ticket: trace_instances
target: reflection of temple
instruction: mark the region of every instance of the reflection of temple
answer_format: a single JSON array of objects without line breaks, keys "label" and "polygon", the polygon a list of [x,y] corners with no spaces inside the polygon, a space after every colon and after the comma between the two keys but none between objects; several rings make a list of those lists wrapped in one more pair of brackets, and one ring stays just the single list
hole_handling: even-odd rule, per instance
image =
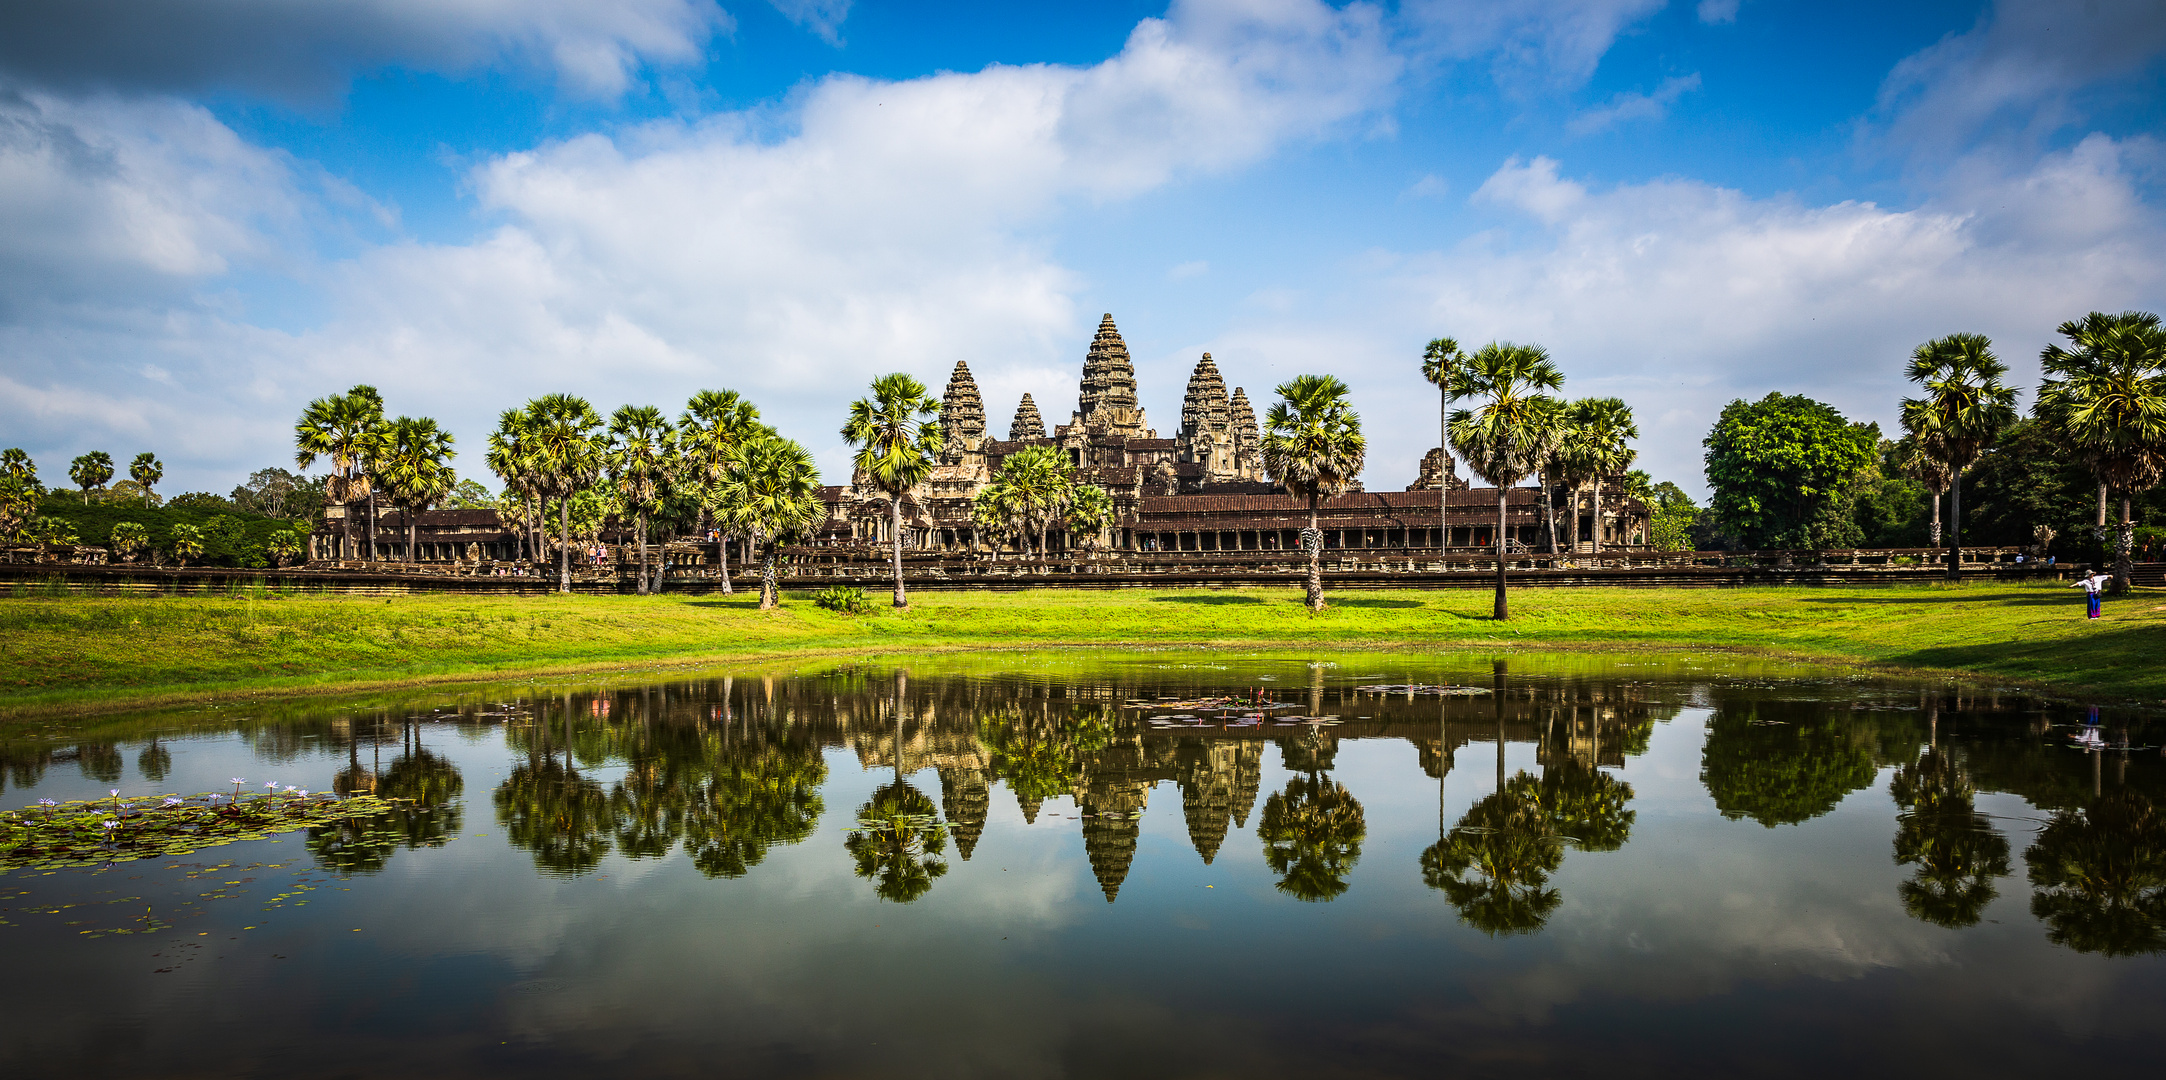
[{"label": "reflection of temple", "polygon": [[[1296,551],[1299,531],[1307,525],[1307,506],[1269,483],[1262,464],[1256,411],[1243,386],[1230,393],[1214,358],[1205,352],[1190,373],[1175,438],[1160,438],[1139,402],[1134,365],[1110,313],[1103,318],[1084,358],[1076,411],[1047,435],[1036,404],[1026,394],[1001,441],[990,437],[984,401],[967,363],[958,361],[946,384],[940,418],[945,442],[940,464],[905,500],[906,548],[929,552],[962,553],[994,550],[971,522],[971,499],[993,479],[1006,459],[1034,445],[1058,447],[1085,478],[1111,495],[1119,520],[1100,536],[1070,536],[1057,526],[1050,540],[1054,551],[1086,547],[1139,552]],[[1327,500],[1320,514],[1326,549],[1478,548],[1493,544],[1497,510],[1495,489],[1470,489],[1443,449],[1431,449],[1420,463],[1418,479],[1404,492],[1365,492],[1357,481],[1349,493]],[[824,489],[831,513],[821,535],[826,544],[872,546],[886,541],[891,524],[885,495],[858,477],[851,486]],[[1644,545],[1649,511],[1609,477],[1600,512],[1582,515],[1578,530],[1587,541],[1599,528],[1606,543],[1622,546]],[[1507,491],[1509,539],[1532,549],[1545,541],[1534,490]],[[1440,499],[1450,509],[1440,531]]]}]

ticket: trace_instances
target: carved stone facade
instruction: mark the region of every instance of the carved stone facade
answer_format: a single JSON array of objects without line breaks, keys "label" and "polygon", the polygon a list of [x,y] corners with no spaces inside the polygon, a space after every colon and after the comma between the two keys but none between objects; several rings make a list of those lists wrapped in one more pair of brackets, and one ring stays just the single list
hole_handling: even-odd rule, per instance
[{"label": "carved stone facade", "polygon": [[1411,491],[1438,491],[1448,487],[1455,490],[1467,488],[1468,483],[1457,476],[1455,460],[1441,448],[1432,448],[1423,456],[1417,479],[1404,490]]},{"label": "carved stone facade", "polygon": [[1180,429],[1176,439],[1176,461],[1200,465],[1204,483],[1262,480],[1263,474],[1255,453],[1255,418],[1244,393],[1238,397],[1239,409],[1227,397],[1224,381],[1210,354],[1205,352],[1190,377],[1182,408]]}]

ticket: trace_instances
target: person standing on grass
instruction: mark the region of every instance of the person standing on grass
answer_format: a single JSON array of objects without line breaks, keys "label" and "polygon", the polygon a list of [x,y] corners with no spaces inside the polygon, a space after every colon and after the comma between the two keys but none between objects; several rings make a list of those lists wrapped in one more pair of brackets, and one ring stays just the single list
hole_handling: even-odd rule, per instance
[{"label": "person standing on grass", "polygon": [[2071,587],[2084,589],[2086,593],[2087,611],[2087,618],[2096,619],[2100,617],[2102,588],[2105,582],[2111,579],[2090,570]]}]

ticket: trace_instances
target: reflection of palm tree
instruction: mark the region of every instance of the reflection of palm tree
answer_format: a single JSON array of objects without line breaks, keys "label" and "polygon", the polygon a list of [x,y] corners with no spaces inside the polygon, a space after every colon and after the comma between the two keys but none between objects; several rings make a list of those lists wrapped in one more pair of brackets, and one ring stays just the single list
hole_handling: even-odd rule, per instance
[{"label": "reflection of palm tree", "polygon": [[505,826],[511,844],[531,851],[538,866],[560,873],[579,873],[594,869],[611,847],[612,820],[608,797],[599,784],[552,757],[515,769],[498,788],[495,798],[498,822]]},{"label": "reflection of palm tree", "polygon": [[825,807],[817,791],[826,778],[826,768],[816,749],[804,751],[781,747],[768,747],[718,768],[714,776],[697,789],[686,810],[683,847],[701,873],[711,877],[737,878],[758,864],[772,845],[800,843],[812,834]]},{"label": "reflection of palm tree", "polygon": [[171,754],[154,736],[148,745],[139,752],[137,764],[139,772],[153,784],[162,783],[171,766]]},{"label": "reflection of palm tree", "polygon": [[1272,872],[1281,876],[1276,888],[1304,902],[1332,901],[1349,889],[1345,879],[1358,860],[1365,833],[1364,809],[1341,784],[1312,772],[1291,779],[1283,791],[1269,795],[1259,822],[1265,860]]},{"label": "reflection of palm tree", "polygon": [[2024,854],[2033,888],[2032,913],[2047,925],[2049,940],[2084,952],[2126,956],[2166,952],[2166,824],[2150,797],[2125,789],[2097,799],[2083,809],[2058,811]]},{"label": "reflection of palm tree", "polygon": [[946,841],[936,825],[934,801],[899,779],[875,791],[870,801],[858,810],[859,827],[845,837],[845,848],[854,859],[856,875],[873,881],[877,897],[904,904],[922,897],[948,869],[942,855]]},{"label": "reflection of palm tree", "polygon": [[462,827],[462,809],[458,799],[463,791],[463,778],[454,763],[419,746],[418,731],[411,749],[385,769],[378,783],[378,794],[403,801],[392,813],[409,849],[442,845]]},{"label": "reflection of palm tree", "polygon": [[1890,783],[1890,793],[1903,811],[1894,842],[1895,861],[1900,865],[1918,865],[1913,877],[1897,888],[1907,913],[1923,921],[1950,928],[1974,926],[1997,893],[1993,879],[2010,873],[2009,844],[1973,806],[1975,789],[1969,776],[1953,756],[1936,748],[1928,750],[1917,762],[1898,769]]},{"label": "reflection of palm tree", "polygon": [[1619,850],[1628,839],[1637,813],[1626,808],[1634,793],[1629,783],[1568,757],[1564,762],[1544,770],[1539,798],[1553,832],[1582,851],[1603,852]]},{"label": "reflection of palm tree", "polygon": [[1465,922],[1493,936],[1531,932],[1539,930],[1562,900],[1557,890],[1548,887],[1548,875],[1562,864],[1562,846],[1553,829],[1554,816],[1543,807],[1541,781],[1523,771],[1469,809],[1449,835],[1425,851],[1421,859],[1425,884],[1444,892]]}]

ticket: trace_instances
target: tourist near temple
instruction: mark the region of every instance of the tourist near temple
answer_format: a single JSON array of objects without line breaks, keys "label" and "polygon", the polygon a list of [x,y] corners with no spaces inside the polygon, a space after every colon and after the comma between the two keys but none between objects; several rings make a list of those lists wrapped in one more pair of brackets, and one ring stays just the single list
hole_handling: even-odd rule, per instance
[{"label": "tourist near temple", "polygon": [[[1212,355],[1204,352],[1189,375],[1174,437],[1163,439],[1140,404],[1135,366],[1112,317],[1106,314],[1084,356],[1076,407],[1067,421],[1048,429],[1037,403],[1026,393],[1014,410],[1004,438],[993,438],[983,397],[966,362],[957,362],[945,386],[938,422],[945,440],[938,464],[903,500],[903,544],[914,569],[935,570],[941,561],[1014,558],[1017,542],[994,543],[973,523],[972,503],[1010,457],[1032,447],[1058,446],[1084,479],[1112,497],[1115,523],[1098,536],[1074,536],[1057,522],[1046,538],[1048,554],[1109,559],[1298,551],[1309,506],[1268,481],[1261,462],[1257,409],[1242,385],[1231,389]],[[1495,489],[1470,487],[1445,449],[1428,451],[1413,482],[1404,491],[1367,491],[1357,478],[1348,492],[1323,501],[1318,520],[1325,551],[1480,555],[1493,550],[1498,507]],[[377,509],[378,558],[425,563],[513,559],[517,537],[491,510],[431,510],[414,515],[416,558],[407,558],[405,515]],[[887,495],[862,477],[821,490],[829,514],[809,542],[785,553],[830,567],[862,560],[870,569],[887,561],[891,519]],[[1551,493],[1558,507],[1580,506],[1577,524],[1560,520],[1558,544],[1563,551],[1646,547],[1651,510],[1623,492],[1622,476],[1584,485],[1575,500],[1563,488]],[[1507,491],[1507,547],[1518,552],[1544,551],[1547,541],[1536,488]],[[312,560],[336,560],[343,512],[354,516],[352,535],[362,535],[366,503],[334,508],[313,539]],[[715,566],[723,554],[714,540],[667,544],[673,565]],[[747,570],[753,560],[734,542],[727,558],[733,570]]]}]

